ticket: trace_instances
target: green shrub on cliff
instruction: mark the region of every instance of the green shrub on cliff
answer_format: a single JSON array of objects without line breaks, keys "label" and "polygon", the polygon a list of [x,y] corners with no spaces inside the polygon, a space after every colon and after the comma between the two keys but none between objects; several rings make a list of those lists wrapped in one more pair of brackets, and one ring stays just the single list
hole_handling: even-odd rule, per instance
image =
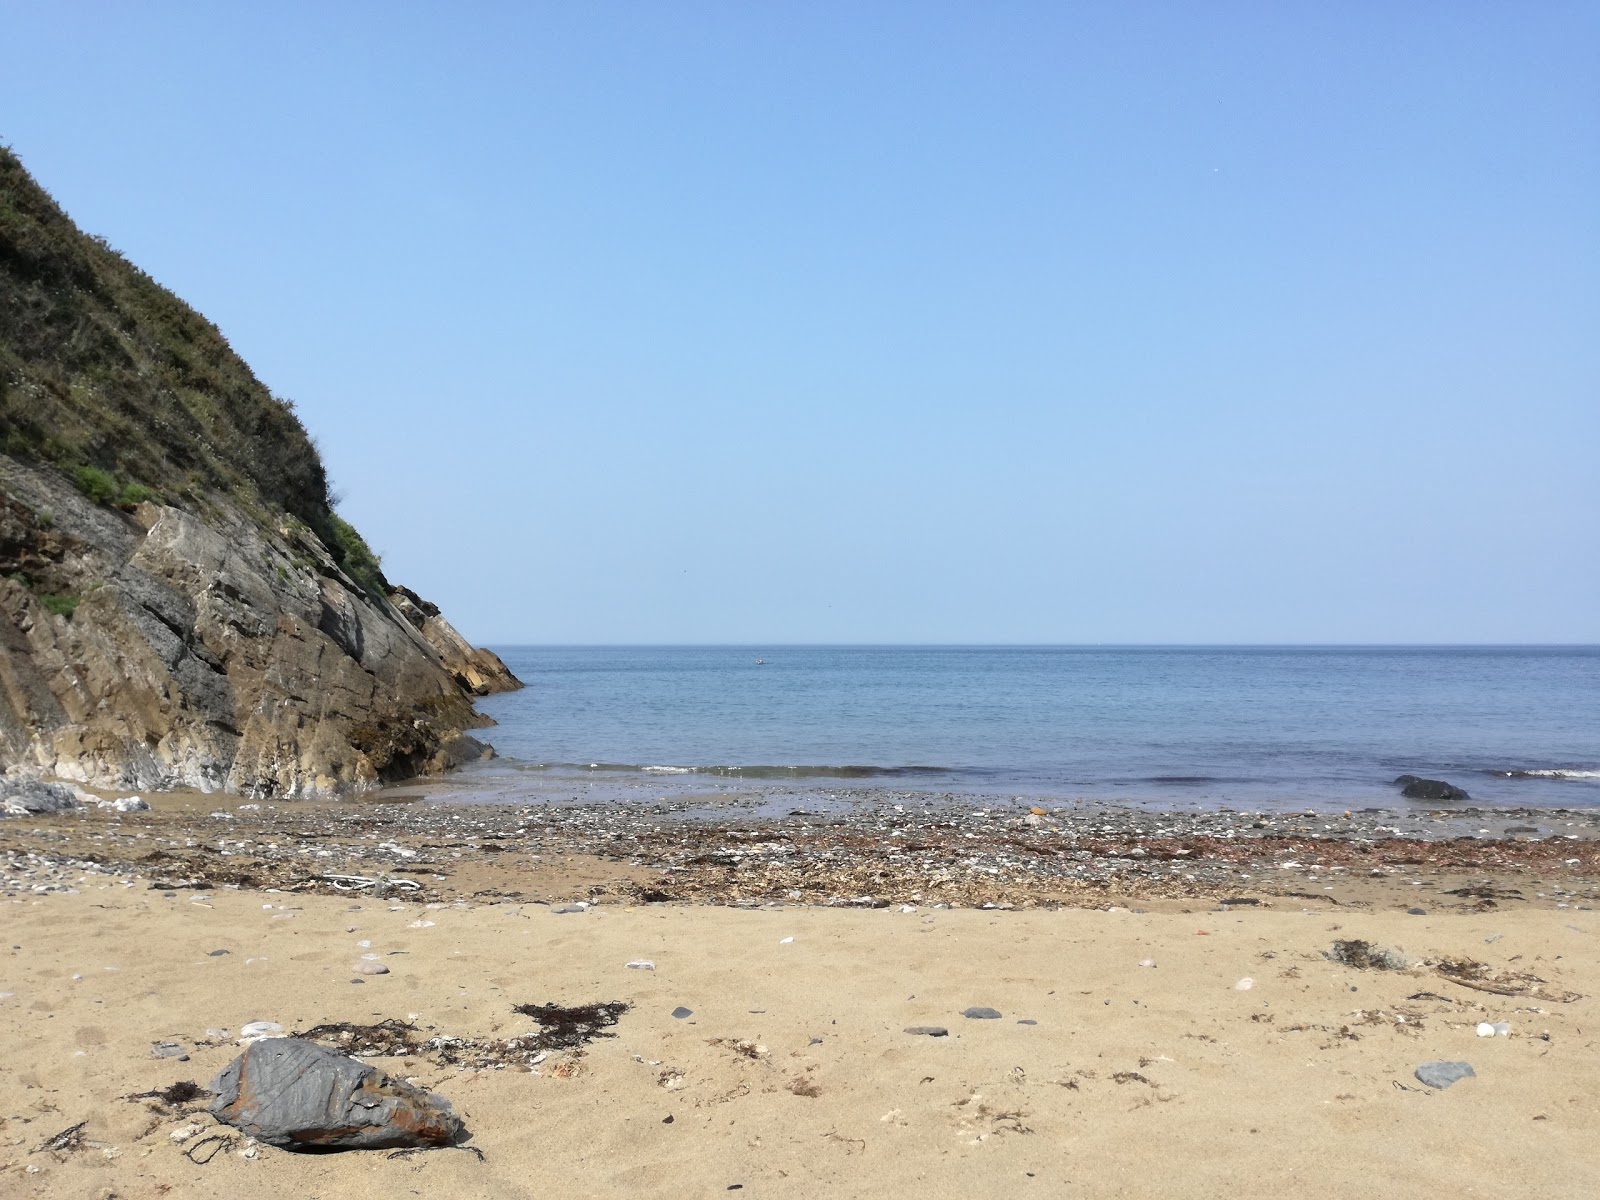
[{"label": "green shrub on cliff", "polygon": [[69,594],[47,594],[39,597],[41,604],[50,612],[55,615],[71,618],[81,600],[80,596]]},{"label": "green shrub on cliff", "polygon": [[121,490],[113,476],[99,468],[91,466],[81,466],[74,471],[74,479],[79,489],[90,499],[99,504],[110,504],[118,498]]},{"label": "green shrub on cliff", "polygon": [[233,351],[218,328],[122,256],[105,238],[85,235],[33,179],[10,149],[0,145],[0,453],[49,465],[65,473],[96,503],[130,506],[156,497],[201,510],[212,496],[225,495],[266,526],[287,513],[303,522],[366,590],[381,597],[387,588],[378,559],[357,532],[333,514],[325,465],[290,402],[273,395]]},{"label": "green shrub on cliff", "polygon": [[80,464],[164,494],[177,494],[185,481],[197,476],[206,490],[227,494],[251,509],[296,514],[321,535],[328,533],[328,483],[320,457],[291,406],[269,393],[215,326],[100,239],[83,234],[28,174],[13,151],[0,146],[0,445],[8,455],[52,464],[71,475]]},{"label": "green shrub on cliff", "polygon": [[335,543],[331,548],[348,575],[374,597],[382,598],[387,595],[389,585],[381,569],[381,558],[375,554],[360,533],[351,525],[336,514],[330,514],[330,521]]}]

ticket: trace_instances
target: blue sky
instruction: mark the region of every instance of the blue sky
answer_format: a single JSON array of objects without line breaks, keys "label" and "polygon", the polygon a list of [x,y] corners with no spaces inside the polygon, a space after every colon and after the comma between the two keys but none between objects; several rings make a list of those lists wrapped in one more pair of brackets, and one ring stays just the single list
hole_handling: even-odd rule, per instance
[{"label": "blue sky", "polygon": [[71,214],[214,319],[271,388],[297,402],[356,521],[397,579],[437,601],[470,637],[491,642],[999,642],[1600,641],[1600,134],[1600,7],[1575,3],[1068,3],[69,4],[0,2],[9,53],[0,80],[0,133]]}]

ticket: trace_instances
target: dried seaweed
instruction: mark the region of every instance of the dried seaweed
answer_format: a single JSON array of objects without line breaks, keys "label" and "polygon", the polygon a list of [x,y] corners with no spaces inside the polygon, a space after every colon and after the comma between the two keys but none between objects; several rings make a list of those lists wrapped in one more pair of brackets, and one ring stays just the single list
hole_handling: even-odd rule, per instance
[{"label": "dried seaweed", "polygon": [[535,1036],[535,1048],[539,1050],[560,1050],[580,1048],[596,1037],[616,1037],[614,1033],[604,1031],[617,1024],[620,1016],[631,1007],[621,1000],[574,1006],[563,1006],[552,1003],[515,1005],[513,1011],[532,1018],[541,1026],[541,1032]]}]

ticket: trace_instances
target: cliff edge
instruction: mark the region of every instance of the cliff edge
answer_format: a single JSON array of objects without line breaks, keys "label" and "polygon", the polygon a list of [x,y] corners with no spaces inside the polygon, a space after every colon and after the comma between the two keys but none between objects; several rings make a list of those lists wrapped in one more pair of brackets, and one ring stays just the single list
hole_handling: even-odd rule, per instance
[{"label": "cliff edge", "polygon": [[431,603],[389,583],[360,535],[332,511],[324,466],[290,405],[270,395],[212,325],[100,240],[81,233],[7,150],[0,148],[0,770],[35,772],[107,788],[195,787],[265,797],[325,796],[455,766],[491,752],[465,731],[491,723],[473,709],[472,697],[522,686],[495,655],[468,644]]}]

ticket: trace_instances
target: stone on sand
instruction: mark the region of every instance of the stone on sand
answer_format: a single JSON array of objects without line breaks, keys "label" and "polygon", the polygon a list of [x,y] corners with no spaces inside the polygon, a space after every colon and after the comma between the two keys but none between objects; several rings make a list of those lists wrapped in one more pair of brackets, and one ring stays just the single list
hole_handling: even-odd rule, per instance
[{"label": "stone on sand", "polygon": [[450,1144],[461,1131],[461,1123],[446,1099],[392,1078],[373,1067],[323,1046],[296,1038],[272,1038],[252,1043],[208,1085],[216,1097],[208,1108],[212,1115],[257,1139],[278,1146],[301,1149],[396,1148]]}]

